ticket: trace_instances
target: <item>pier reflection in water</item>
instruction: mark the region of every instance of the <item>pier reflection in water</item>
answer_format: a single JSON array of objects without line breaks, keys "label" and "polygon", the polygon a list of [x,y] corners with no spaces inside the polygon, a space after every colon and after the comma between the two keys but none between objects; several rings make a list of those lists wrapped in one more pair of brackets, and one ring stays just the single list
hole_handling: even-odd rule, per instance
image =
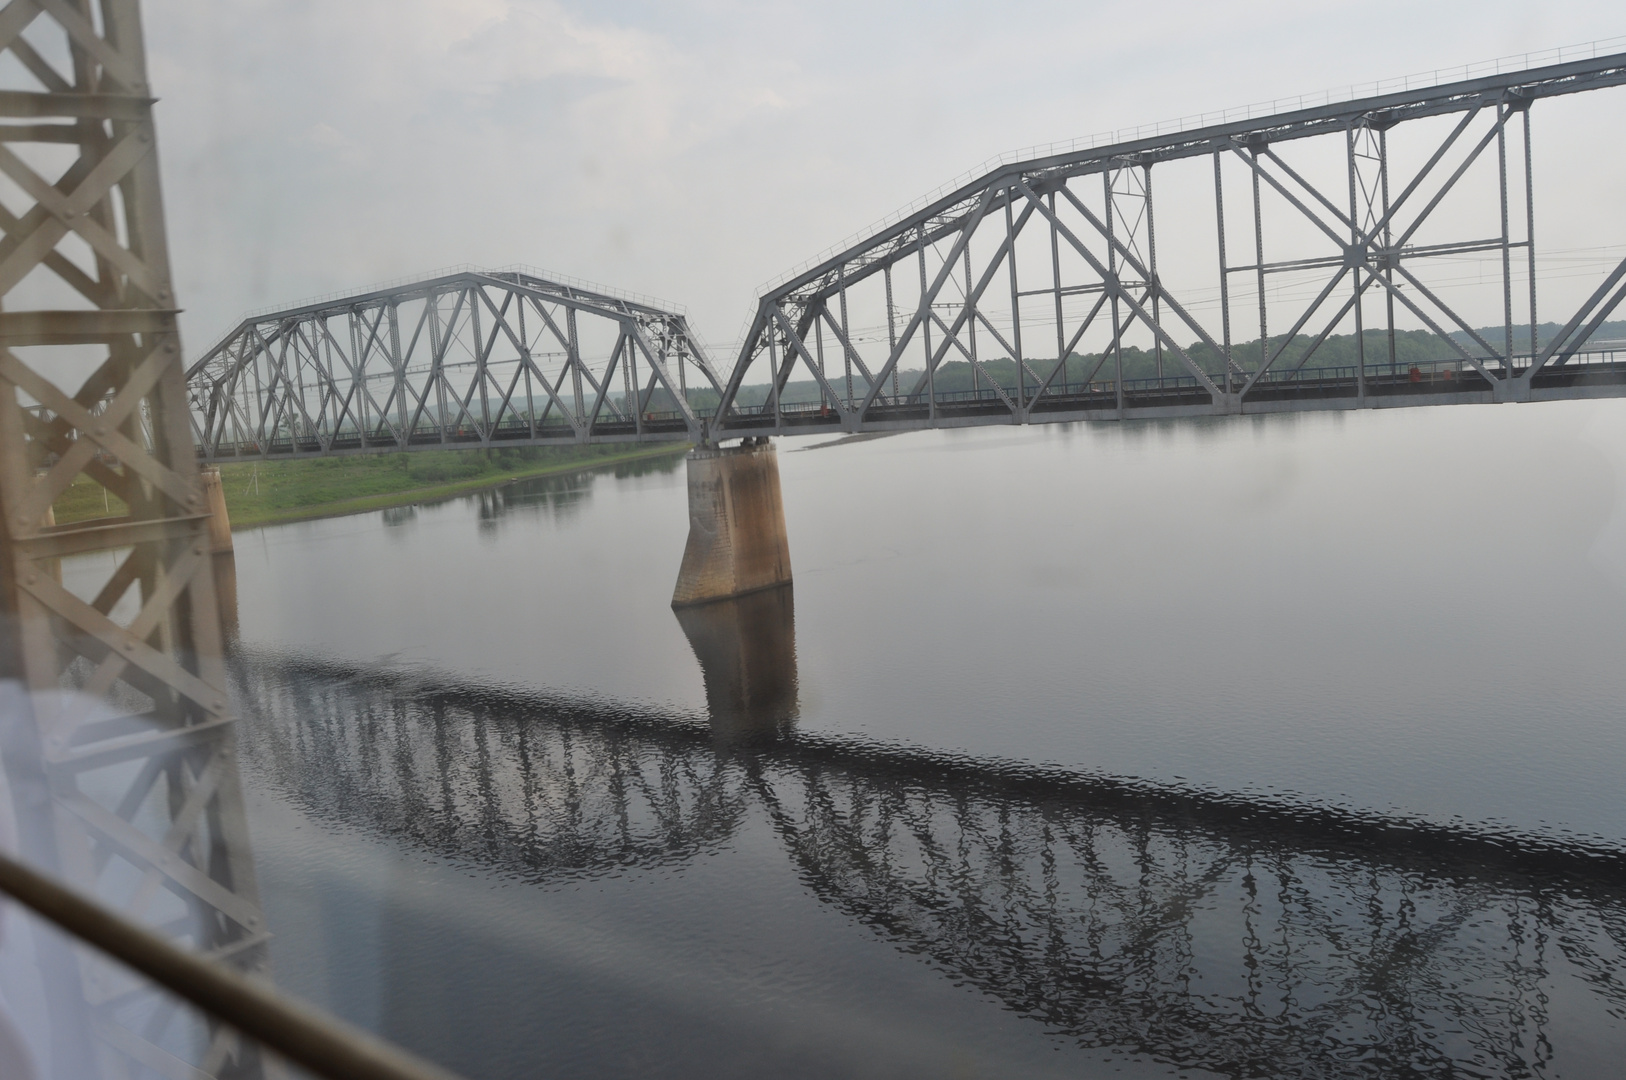
[{"label": "pier reflection in water", "polygon": [[784,585],[735,598],[673,609],[702,668],[711,732],[721,743],[738,744],[769,740],[787,734],[798,713],[793,586]]},{"label": "pier reflection in water", "polygon": [[[795,733],[795,669],[761,672],[795,659],[790,590],[680,616],[704,668],[713,721],[591,700],[502,691],[382,670],[248,651],[235,667],[250,762],[311,817],[409,843],[493,876],[556,884],[681,864],[731,845],[752,815],[762,815],[805,888],[878,939],[1067,1041],[1230,1076],[1570,1075],[1606,1068],[1596,1037],[1626,1019],[1626,862],[1618,855],[1443,828]],[[456,1012],[449,996],[419,1011]],[[434,997],[433,980],[412,992]]]},{"label": "pier reflection in water", "polygon": [[211,557],[213,581],[222,624],[222,630],[226,644],[230,647],[238,642],[240,634],[240,625],[237,590],[237,575],[234,551],[216,551]]}]

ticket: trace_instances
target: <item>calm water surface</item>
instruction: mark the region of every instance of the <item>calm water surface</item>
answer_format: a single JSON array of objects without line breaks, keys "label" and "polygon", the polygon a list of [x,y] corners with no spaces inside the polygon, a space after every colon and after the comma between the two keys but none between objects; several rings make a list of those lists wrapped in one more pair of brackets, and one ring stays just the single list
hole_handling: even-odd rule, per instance
[{"label": "calm water surface", "polygon": [[680,623],[668,606],[687,526],[683,468],[527,482],[439,505],[239,533],[236,560],[245,748],[255,840],[281,985],[474,1076],[1606,1075],[1626,1050],[1626,805],[1617,792],[1626,764],[1626,407],[1567,403],[1187,425],[925,433],[815,447],[801,439],[778,444],[796,586]]}]

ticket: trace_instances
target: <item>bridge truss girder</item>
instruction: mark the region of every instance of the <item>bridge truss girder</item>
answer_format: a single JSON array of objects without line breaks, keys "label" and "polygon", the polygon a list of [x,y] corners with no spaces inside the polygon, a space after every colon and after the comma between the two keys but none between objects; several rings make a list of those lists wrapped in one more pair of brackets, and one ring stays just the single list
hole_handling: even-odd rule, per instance
[{"label": "bridge truss girder", "polygon": [[[1535,101],[1626,83],[1626,53],[1428,87],[1027,160],[999,167],[765,294],[725,382],[679,313],[518,272],[465,273],[246,320],[188,372],[196,439],[206,460],[454,447],[718,438],[828,429],[852,431],[1626,395],[1626,360],[1584,352],[1591,335],[1626,297],[1626,260],[1609,272],[1549,342],[1538,341],[1537,199],[1529,114]],[[1160,272],[1154,165],[1164,192],[1168,165],[1212,158],[1207,225],[1182,225],[1175,273]],[[1485,336],[1444,292],[1429,267],[1467,258],[1496,260],[1477,322],[1499,316],[1500,331]],[[1449,348],[1451,358],[1411,372],[1393,344],[1403,322],[1425,329]],[[1333,333],[1352,333],[1358,356],[1331,366],[1317,356]],[[1124,366],[1137,336],[1155,367],[1135,377]],[[1410,162],[1389,145],[1396,130],[1421,149]],[[971,374],[968,389],[940,386],[952,364]],[[584,345],[587,325],[609,327],[596,353]],[[1306,289],[1306,302],[1270,297],[1285,286]],[[1190,255],[1199,233],[1218,259]],[[1461,232],[1476,208],[1490,223]],[[785,400],[798,373],[803,400]]]},{"label": "bridge truss girder", "polygon": [[[1551,341],[1537,343],[1536,211],[1529,113],[1535,100],[1626,83],[1626,55],[1615,55],[1302,110],[1011,164],[978,179],[763,295],[713,421],[714,432],[745,435],[829,427],[850,431],[919,427],[1607,395],[1626,393],[1626,371],[1610,363],[1576,375],[1578,351],[1626,295],[1626,260],[1614,268]],[[1217,318],[1197,319],[1197,303],[1159,274],[1152,166],[1205,156],[1213,159],[1211,231],[1218,259],[1202,293],[1217,296]],[[1489,341],[1427,280],[1429,260],[1497,255],[1501,334]],[[1495,169],[1499,224],[1492,233],[1419,244],[1460,201],[1478,173]],[[1410,372],[1397,369],[1392,343],[1398,318],[1424,326],[1454,351],[1442,385],[1418,387]],[[1391,131],[1432,118],[1451,121],[1414,165],[1398,161],[1388,145]],[[1347,374],[1329,379],[1312,360],[1339,327],[1354,331],[1360,355]],[[1336,142],[1344,166],[1329,178],[1289,163],[1280,145]],[[1138,329],[1155,358],[1156,378],[1125,379],[1125,336]],[[1314,232],[1315,249],[1280,256],[1267,250],[1266,231],[1284,225]],[[1279,274],[1312,284],[1313,299],[1303,305],[1265,303]],[[1369,356],[1363,308],[1381,298],[1390,347]],[[1065,362],[1094,329],[1099,348],[1093,368],[1071,385]],[[971,391],[944,392],[936,384],[949,360],[970,367]],[[795,374],[817,383],[818,400],[787,408],[781,397]],[[770,384],[766,404],[741,407],[736,399],[750,381]],[[1251,235],[1247,259],[1234,257],[1239,200]],[[1225,193],[1227,167],[1245,175],[1245,199]],[[1244,355],[1232,341],[1245,324],[1261,351]],[[1256,313],[1238,303],[1239,280],[1258,301]],[[1309,347],[1286,362],[1290,342],[1309,334]],[[1531,328],[1527,349],[1512,329],[1526,318]],[[1529,290],[1514,303],[1521,276]]]},{"label": "bridge truss girder", "polygon": [[703,422],[690,402],[690,367],[701,387],[720,394],[721,383],[681,313],[516,271],[466,272],[245,320],[188,370],[195,436],[206,460],[444,448],[665,439],[700,441]]}]

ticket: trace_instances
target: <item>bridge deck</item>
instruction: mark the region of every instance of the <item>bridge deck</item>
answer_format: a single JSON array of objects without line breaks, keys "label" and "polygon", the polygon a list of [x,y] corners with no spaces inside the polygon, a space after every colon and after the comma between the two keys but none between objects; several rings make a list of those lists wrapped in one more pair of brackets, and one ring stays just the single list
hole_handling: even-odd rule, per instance
[{"label": "bridge deck", "polygon": [[[768,434],[788,436],[837,432],[900,431],[937,428],[1202,417],[1228,412],[1247,414],[1492,403],[1496,388],[1475,370],[1453,361],[1432,364],[1368,366],[1363,376],[1355,367],[1314,368],[1261,380],[1231,409],[1218,408],[1210,393],[1189,375],[1124,381],[1120,405],[1118,384],[1108,380],[1049,388],[1034,401],[1035,384],[1030,383],[1018,404],[1015,386],[938,393],[935,400],[881,397],[858,422],[845,421],[838,410],[817,402],[781,405],[739,406],[713,432],[718,439]],[[223,445],[207,456],[211,461],[252,460],[458,448],[483,448],[591,443],[690,441],[691,429],[678,411],[651,411],[639,419],[599,420],[585,438],[558,418],[534,424],[521,415],[492,427],[487,436],[469,427],[418,431],[401,443],[382,430],[368,435],[353,430],[328,438],[283,439],[266,445]],[[1626,359],[1609,352],[1602,359],[1541,370],[1531,382],[1530,401],[1626,397]],[[1231,389],[1236,396],[1247,376],[1236,372]]]}]

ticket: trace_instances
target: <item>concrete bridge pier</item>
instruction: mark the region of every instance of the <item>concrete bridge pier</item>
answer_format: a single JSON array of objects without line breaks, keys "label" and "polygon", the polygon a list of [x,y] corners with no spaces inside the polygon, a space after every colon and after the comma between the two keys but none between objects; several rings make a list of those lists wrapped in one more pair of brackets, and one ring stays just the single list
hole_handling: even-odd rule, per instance
[{"label": "concrete bridge pier", "polygon": [[217,603],[221,618],[223,641],[228,648],[235,647],[239,640],[239,613],[234,551],[216,551],[211,557],[213,578]]},{"label": "concrete bridge pier", "polygon": [[234,545],[222,478],[218,467],[206,467],[200,470],[200,479],[203,485],[206,505],[210,514],[208,533],[217,606],[220,612],[224,642],[229,648],[237,643],[239,631]]},{"label": "concrete bridge pier", "polygon": [[216,554],[233,552],[233,541],[221,474],[218,467],[207,467],[200,470],[200,478],[204,488],[205,502],[210,514],[208,533],[212,551]]},{"label": "concrete bridge pier", "polygon": [[776,452],[766,437],[747,438],[737,447],[698,446],[687,455],[687,469],[690,530],[672,602],[674,608],[732,598],[792,582]]}]

